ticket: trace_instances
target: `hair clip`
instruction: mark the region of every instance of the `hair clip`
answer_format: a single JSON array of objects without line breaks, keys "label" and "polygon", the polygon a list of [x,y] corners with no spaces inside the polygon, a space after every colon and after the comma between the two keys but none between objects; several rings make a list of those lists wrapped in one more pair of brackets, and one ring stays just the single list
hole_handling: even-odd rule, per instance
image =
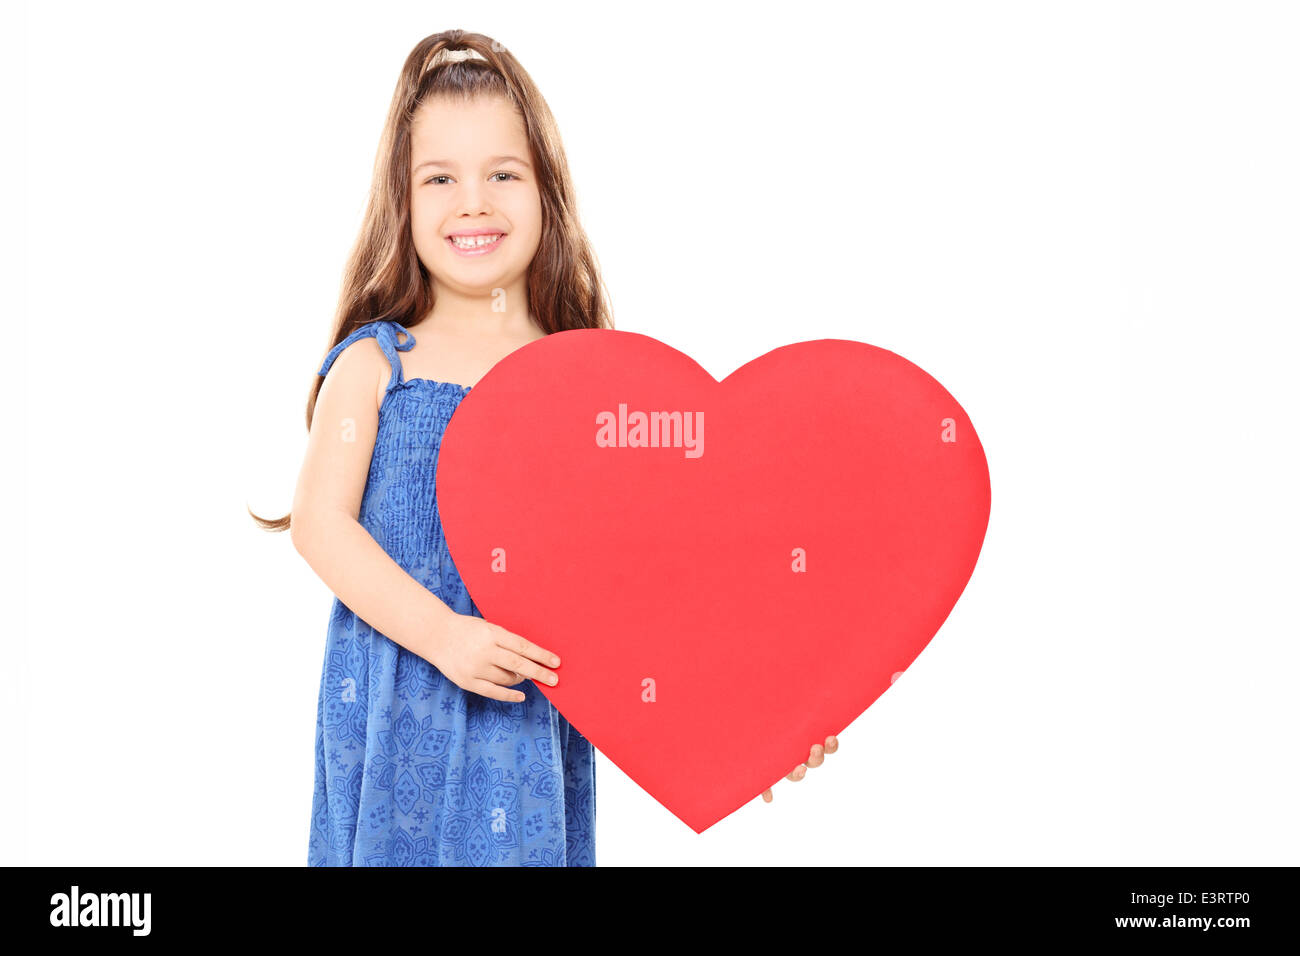
[{"label": "hair clip", "polygon": [[427,66],[426,71],[440,65],[450,62],[456,62],[471,59],[487,60],[477,51],[471,49],[449,50],[444,48],[438,51]]}]

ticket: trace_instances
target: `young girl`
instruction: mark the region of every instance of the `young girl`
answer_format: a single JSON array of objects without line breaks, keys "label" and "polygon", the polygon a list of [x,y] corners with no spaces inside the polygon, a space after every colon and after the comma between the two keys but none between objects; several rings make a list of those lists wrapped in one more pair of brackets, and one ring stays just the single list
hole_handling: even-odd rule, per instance
[{"label": "young girl", "polygon": [[[362,233],[348,264],[333,334],[307,409],[309,444],[290,515],[274,521],[253,517],[270,530],[290,529],[295,547],[336,596],[329,622],[317,717],[315,776],[308,859],[309,865],[475,865],[594,866],[594,749],[532,683],[558,684],[560,661],[550,650],[482,619],[449,556],[434,497],[440,437],[460,401],[496,362],[522,345],[563,329],[613,327],[595,262],[574,212],[573,190],[557,130],[545,101],[517,60],[486,36],[453,30],[422,40],[406,59],[383,134]],[[817,744],[806,767],[822,762]],[[804,764],[787,777],[801,779]]]},{"label": "young girl", "polygon": [[572,328],[612,328],[602,282],[574,211],[573,189],[554,119],[532,80],[510,53],[485,36],[452,30],[421,40],[405,61],[383,134],[364,225],[346,271],[334,332],[308,410],[309,444],[290,515],[263,526],[290,529],[295,547],[335,594],[320,688],[316,741],[316,775],[308,855],[309,865],[475,865],[594,866],[594,752],[532,682],[557,683],[559,660],[549,650],[482,619],[450,559],[435,503],[434,482],[441,434],[462,398],[500,358],[543,335]]}]

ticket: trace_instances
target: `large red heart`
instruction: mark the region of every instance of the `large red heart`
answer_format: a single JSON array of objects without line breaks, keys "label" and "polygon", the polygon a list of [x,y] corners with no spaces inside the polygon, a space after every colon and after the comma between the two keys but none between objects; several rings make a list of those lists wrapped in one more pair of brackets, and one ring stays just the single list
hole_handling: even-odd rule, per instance
[{"label": "large red heart", "polygon": [[[807,760],[810,746],[844,730],[908,667],[945,621],[974,569],[988,521],[991,488],[983,449],[963,408],[932,376],[895,353],[852,340],[823,339],[783,346],[743,366],[719,383],[688,356],[646,335],[605,329],[555,333],[508,354],[466,395],[445,430],[435,484],[451,556],[482,616],[559,654],[558,686],[538,685],[565,717],[607,757],[696,832],[703,832]],[[679,412],[679,421],[651,418],[657,446],[639,447],[636,413]]]}]

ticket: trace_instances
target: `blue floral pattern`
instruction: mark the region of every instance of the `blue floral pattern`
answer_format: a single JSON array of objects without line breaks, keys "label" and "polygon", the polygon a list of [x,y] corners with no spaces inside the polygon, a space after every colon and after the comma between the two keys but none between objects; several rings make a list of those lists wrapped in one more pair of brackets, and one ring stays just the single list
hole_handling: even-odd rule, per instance
[{"label": "blue floral pattern", "polygon": [[[308,859],[311,866],[594,866],[595,762],[592,746],[553,706],[530,679],[515,686],[527,696],[522,702],[497,701],[459,688],[425,660],[374,630],[336,598],[329,618],[317,716],[315,776]],[[324,376],[340,352],[360,338],[374,336],[394,369],[379,412],[378,431],[358,520],[397,563],[459,613],[480,616],[450,558],[436,507],[434,480],[442,432],[470,387],[424,379],[405,379],[397,352],[411,349],[415,339],[397,322],[375,321],[356,329],[329,352],[318,374]]]}]

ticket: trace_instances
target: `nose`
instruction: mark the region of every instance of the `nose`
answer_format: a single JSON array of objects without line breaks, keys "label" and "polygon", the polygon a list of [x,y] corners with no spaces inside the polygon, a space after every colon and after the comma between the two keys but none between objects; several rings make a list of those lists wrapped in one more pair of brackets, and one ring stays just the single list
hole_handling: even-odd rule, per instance
[{"label": "nose", "polygon": [[492,210],[487,198],[482,183],[463,183],[458,191],[457,202],[457,216],[471,216],[481,214],[491,214]]}]

